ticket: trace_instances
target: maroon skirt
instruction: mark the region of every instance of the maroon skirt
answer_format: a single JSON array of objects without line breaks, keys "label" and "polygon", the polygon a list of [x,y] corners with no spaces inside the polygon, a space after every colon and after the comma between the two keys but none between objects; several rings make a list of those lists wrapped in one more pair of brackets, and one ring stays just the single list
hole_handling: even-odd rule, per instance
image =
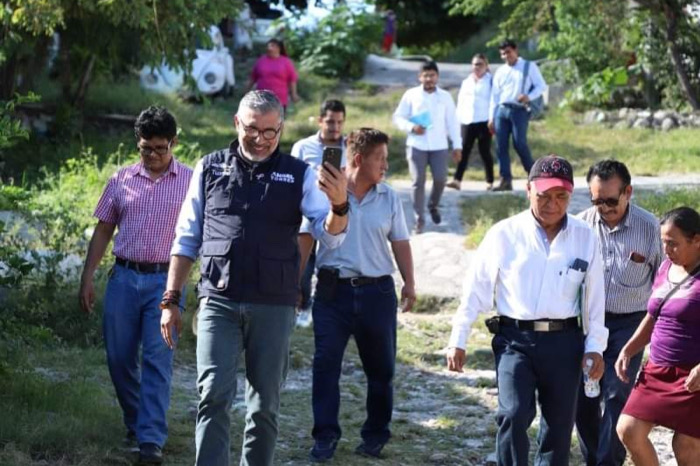
[{"label": "maroon skirt", "polygon": [[656,365],[650,359],[640,373],[633,390],[622,412],[635,418],[668,428],[691,437],[700,438],[700,392],[688,392],[683,385],[692,367],[669,367]]}]

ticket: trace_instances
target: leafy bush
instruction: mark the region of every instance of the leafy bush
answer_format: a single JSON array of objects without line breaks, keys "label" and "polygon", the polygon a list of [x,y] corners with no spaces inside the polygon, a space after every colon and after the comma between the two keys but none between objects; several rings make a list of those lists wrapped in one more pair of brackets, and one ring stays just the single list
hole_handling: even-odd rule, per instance
[{"label": "leafy bush", "polygon": [[[619,67],[617,68],[607,68],[591,75],[580,85],[567,93],[566,98],[562,101],[561,105],[576,110],[581,110],[592,107],[610,107],[613,102],[613,94],[620,88],[627,85],[629,81],[629,73],[627,67]],[[630,71],[633,73],[637,70],[633,67]]]},{"label": "leafy bush", "polygon": [[357,77],[362,75],[366,55],[379,45],[382,31],[381,18],[375,14],[353,11],[345,5],[338,5],[311,30],[296,25],[296,20],[288,20],[285,26],[285,40],[292,57],[297,60],[301,68],[321,76],[340,78]]}]

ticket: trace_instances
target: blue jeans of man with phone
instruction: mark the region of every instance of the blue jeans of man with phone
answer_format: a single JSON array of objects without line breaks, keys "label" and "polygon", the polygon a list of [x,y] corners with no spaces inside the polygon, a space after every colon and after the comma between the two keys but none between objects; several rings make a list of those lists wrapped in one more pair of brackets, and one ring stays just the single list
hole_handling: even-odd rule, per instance
[{"label": "blue jeans of man with phone", "polygon": [[318,290],[313,306],[315,349],[313,364],[312,404],[314,417],[313,436],[315,440],[337,440],[342,436],[338,419],[340,403],[340,390],[339,386],[343,357],[350,335],[354,336],[367,380],[367,417],[361,429],[362,440],[370,445],[385,444],[390,438],[390,424],[393,407],[393,381],[396,354],[397,300],[393,279],[389,275],[377,282],[358,286],[338,281],[333,300],[326,300]]}]

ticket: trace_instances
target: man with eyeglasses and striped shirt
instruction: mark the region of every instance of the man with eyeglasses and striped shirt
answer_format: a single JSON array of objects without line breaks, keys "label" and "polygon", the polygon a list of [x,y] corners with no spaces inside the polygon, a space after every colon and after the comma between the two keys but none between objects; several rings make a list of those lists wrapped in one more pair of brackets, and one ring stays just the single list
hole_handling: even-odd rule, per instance
[{"label": "man with eyeglasses and striped shirt", "polygon": [[[169,405],[173,352],[162,340],[160,332],[161,311],[158,304],[165,289],[171,245],[175,236],[175,226],[193,171],[173,158],[172,150],[177,143],[177,127],[175,119],[164,107],[150,107],[139,114],[135,126],[140,162],[119,170],[109,181],[99,201],[94,214],[98,221],[90,243],[82,275],[79,296],[81,308],[88,313],[92,311],[95,299],[93,276],[117,228],[113,251],[115,263],[110,272],[104,299],[103,328],[108,366],[127,430],[125,443],[135,450],[137,443],[141,464],[160,464],[163,458],[161,450],[167,439],[166,413]],[[183,301],[181,296],[176,305],[181,308]],[[142,362],[139,368],[139,350]]]},{"label": "man with eyeglasses and striped shirt", "polygon": [[642,351],[630,361],[627,374],[630,382],[624,383],[616,376],[614,365],[620,351],[631,337],[646,314],[646,306],[652,290],[652,284],[657,270],[663,258],[658,222],[654,215],[630,202],[633,190],[629,171],[623,163],[613,160],[603,160],[590,167],[587,176],[592,206],[579,215],[596,232],[604,266],[605,294],[605,322],[609,332],[607,348],[604,353],[605,371],[600,383],[601,393],[598,397],[590,398],[585,396],[582,384],[578,400],[576,426],[582,453],[588,466],[620,466],[624,463],[626,452],[616,433],[616,425],[620,414],[629,396],[641,364]]}]

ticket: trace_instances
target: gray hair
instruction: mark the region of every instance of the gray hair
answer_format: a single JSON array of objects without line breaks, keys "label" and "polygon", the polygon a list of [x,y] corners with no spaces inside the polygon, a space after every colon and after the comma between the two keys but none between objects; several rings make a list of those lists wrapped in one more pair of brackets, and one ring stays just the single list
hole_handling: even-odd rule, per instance
[{"label": "gray hair", "polygon": [[279,116],[281,121],[283,114],[283,106],[277,97],[273,92],[266,90],[254,90],[245,94],[240,101],[237,114],[241,113],[243,109],[251,110],[256,113],[265,114],[276,112]]}]

